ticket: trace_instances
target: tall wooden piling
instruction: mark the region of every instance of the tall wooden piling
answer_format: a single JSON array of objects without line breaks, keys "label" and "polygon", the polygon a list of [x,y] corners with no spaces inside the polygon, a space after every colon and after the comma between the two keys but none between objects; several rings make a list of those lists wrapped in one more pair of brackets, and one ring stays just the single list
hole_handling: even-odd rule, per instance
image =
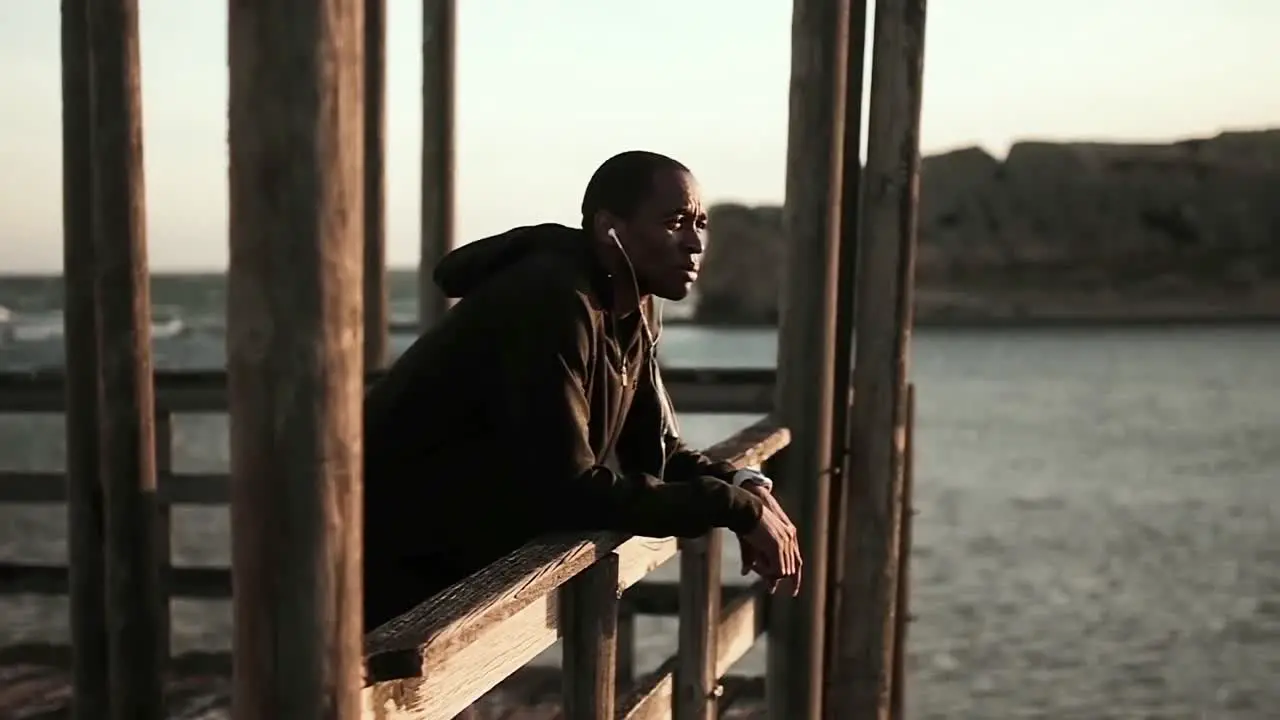
[{"label": "tall wooden piling", "polygon": [[845,497],[849,536],[841,607],[839,659],[833,681],[833,717],[888,720],[898,567],[897,557],[900,498],[905,459],[907,384],[912,317],[920,155],[919,140],[926,0],[878,0],[875,12],[868,152],[865,176],[857,287],[857,330],[852,458],[852,479]]},{"label": "tall wooden piling", "polygon": [[832,421],[833,452],[831,464],[832,479],[829,503],[830,518],[826,621],[826,636],[824,646],[824,678],[828,681],[824,693],[824,708],[830,708],[832,670],[835,666],[844,561],[846,556],[847,518],[844,508],[846,485],[855,480],[850,475],[850,430],[853,396],[853,351],[857,257],[860,231],[862,175],[861,150],[863,136],[862,119],[868,0],[850,0],[848,23],[848,43],[845,61],[845,120],[842,144],[844,160],[841,188],[840,240],[836,294],[836,322],[834,359]]},{"label": "tall wooden piling", "polygon": [[386,147],[386,0],[365,0],[364,12],[365,50],[363,87],[364,91],[364,325],[365,368],[380,369],[388,360],[389,329],[388,288],[386,277],[385,165]]},{"label": "tall wooden piling", "polygon": [[361,550],[361,410],[363,389],[362,234],[364,0],[281,0],[269,3],[235,0],[230,5],[229,43],[230,247],[228,318],[228,383],[231,430],[232,552],[234,588],[233,713],[237,720],[289,718],[348,719],[359,717],[362,669]]},{"label": "tall wooden piling", "polygon": [[423,0],[423,44],[422,48],[423,80],[422,99],[421,222],[419,277],[419,325],[424,330],[435,324],[448,309],[448,302],[435,284],[432,276],[442,257],[453,247],[455,202],[455,141],[454,118],[456,50],[456,0]]},{"label": "tall wooden piling", "polygon": [[789,132],[784,219],[788,240],[779,337],[776,407],[780,422],[792,430],[793,443],[770,467],[778,479],[777,491],[798,528],[804,560],[804,584],[799,598],[778,598],[770,612],[768,657],[769,717],[799,720],[819,718],[821,708],[827,558],[828,504],[832,454],[831,415],[834,370],[835,290],[837,273],[844,108],[843,98],[849,0],[795,0],[793,11]]},{"label": "tall wooden piling", "polygon": [[105,490],[106,603],[109,643],[109,709],[116,720],[157,720],[163,716],[161,634],[163,609],[160,604],[157,531],[149,281],[147,261],[138,14],[138,0],[100,0],[89,4],[89,33],[92,62],[95,280],[101,351],[98,391],[101,475]]},{"label": "tall wooden piling", "polygon": [[104,499],[99,467],[99,334],[96,314],[93,192],[91,78],[87,0],[63,0],[61,10],[61,50],[64,334],[66,412],[65,416],[70,627],[72,646],[72,711],[74,720],[97,720],[108,705],[108,635],[106,626],[104,549]]},{"label": "tall wooden piling", "polygon": [[907,411],[905,425],[905,451],[900,508],[898,548],[898,569],[895,611],[895,631],[892,658],[892,678],[890,708],[891,720],[905,720],[907,671],[906,666],[907,648],[907,632],[911,621],[910,612],[910,560],[913,543],[914,508],[915,408],[915,385],[909,384],[907,388]]}]

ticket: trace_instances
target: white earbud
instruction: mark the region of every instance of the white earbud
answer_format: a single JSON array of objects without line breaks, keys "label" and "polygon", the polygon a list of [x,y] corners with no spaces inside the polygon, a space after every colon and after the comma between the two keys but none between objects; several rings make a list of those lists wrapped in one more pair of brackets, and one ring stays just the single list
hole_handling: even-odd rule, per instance
[{"label": "white earbud", "polygon": [[616,231],[614,228],[608,228],[607,235],[616,242],[620,244],[620,240]]}]

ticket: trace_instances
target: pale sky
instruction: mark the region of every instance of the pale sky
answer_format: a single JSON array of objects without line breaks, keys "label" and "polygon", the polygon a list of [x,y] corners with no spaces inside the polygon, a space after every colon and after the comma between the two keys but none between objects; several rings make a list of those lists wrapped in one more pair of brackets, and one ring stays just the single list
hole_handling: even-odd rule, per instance
[{"label": "pale sky", "polygon": [[[459,0],[458,159],[458,233],[462,242],[518,224],[550,220],[575,224],[582,189],[593,168],[614,152],[640,147],[673,155],[695,169],[711,201],[782,202],[786,131],[791,3],[780,0]],[[1253,0],[932,0],[929,7],[923,137],[925,153],[977,144],[999,155],[1018,139],[1165,140],[1280,125],[1280,1]],[[226,262],[226,0],[141,0],[145,150],[150,258],[152,269],[224,269]],[[61,266],[59,3],[54,0],[0,0],[0,272],[58,271]],[[388,139],[388,245],[391,265],[412,266],[417,257],[420,127],[420,0],[389,0]]]}]

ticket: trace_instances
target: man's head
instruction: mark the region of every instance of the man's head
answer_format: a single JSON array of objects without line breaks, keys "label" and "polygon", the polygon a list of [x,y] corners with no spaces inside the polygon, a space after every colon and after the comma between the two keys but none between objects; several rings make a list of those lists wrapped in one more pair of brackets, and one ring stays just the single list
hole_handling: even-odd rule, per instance
[{"label": "man's head", "polygon": [[634,268],[640,293],[678,301],[686,297],[697,274],[705,244],[707,217],[696,181],[687,167],[668,156],[642,151],[628,151],[610,158],[597,169],[587,185],[582,205],[582,227],[597,242],[615,245],[609,233],[612,229]]}]

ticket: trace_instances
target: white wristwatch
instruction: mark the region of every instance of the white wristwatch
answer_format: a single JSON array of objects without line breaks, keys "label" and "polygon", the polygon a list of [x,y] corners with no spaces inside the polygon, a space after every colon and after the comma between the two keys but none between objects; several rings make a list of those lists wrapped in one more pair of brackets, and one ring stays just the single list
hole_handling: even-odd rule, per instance
[{"label": "white wristwatch", "polygon": [[744,468],[736,471],[732,477],[732,484],[736,486],[742,487],[749,484],[758,485],[766,490],[771,492],[774,484],[773,481],[758,470]]}]

